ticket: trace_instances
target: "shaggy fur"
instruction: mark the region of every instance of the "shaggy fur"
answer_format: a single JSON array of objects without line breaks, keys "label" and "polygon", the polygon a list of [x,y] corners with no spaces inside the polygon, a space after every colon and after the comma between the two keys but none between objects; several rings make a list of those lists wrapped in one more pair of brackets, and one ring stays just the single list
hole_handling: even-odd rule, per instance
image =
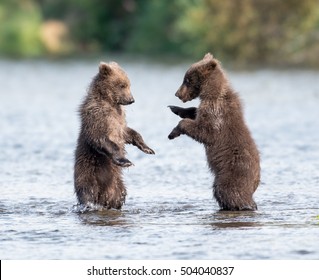
[{"label": "shaggy fur", "polygon": [[202,60],[192,65],[185,74],[184,81],[175,95],[184,102],[200,97],[200,103],[198,108],[182,108],[175,106],[169,106],[172,112],[183,118],[169,135],[169,139],[173,139],[184,134],[205,145],[207,160],[210,169],[215,176],[213,187],[214,196],[222,210],[256,210],[257,206],[253,199],[253,194],[259,185],[260,179],[260,160],[258,151],[255,143],[244,120],[241,104],[238,96],[231,87],[225,74],[218,60],[214,59],[211,54],[206,54]]},{"label": "shaggy fur", "polygon": [[125,157],[125,144],[132,144],[136,146],[145,153],[154,155],[154,151],[145,144],[140,134],[131,128],[127,127],[123,105],[128,105],[134,102],[133,96],[130,91],[130,82],[126,74],[117,63],[112,62],[108,64],[102,62],[99,67],[99,72],[93,79],[89,87],[87,96],[80,108],[81,126],[80,132],[75,153],[74,182],[75,191],[79,203],[85,205],[89,203],[100,205],[109,208],[113,208],[120,209],[125,200],[126,192],[122,177],[122,167],[128,167],[133,164]]}]

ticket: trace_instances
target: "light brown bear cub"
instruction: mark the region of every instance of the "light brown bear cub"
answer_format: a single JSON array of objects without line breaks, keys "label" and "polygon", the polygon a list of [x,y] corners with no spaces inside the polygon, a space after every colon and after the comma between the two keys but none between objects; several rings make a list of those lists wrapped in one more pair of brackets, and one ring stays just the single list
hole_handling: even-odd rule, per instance
[{"label": "light brown bear cub", "polygon": [[145,144],[140,134],[131,128],[127,127],[123,105],[128,105],[134,102],[130,89],[130,82],[126,74],[117,63],[113,62],[108,64],[101,62],[99,68],[99,72],[93,79],[89,87],[87,95],[79,110],[81,119],[81,127],[76,149],[75,154],[74,181],[75,192],[79,203],[85,205],[90,203],[100,205],[107,208],[113,208],[120,209],[125,200],[126,192],[122,177],[122,167],[128,167],[133,164],[125,157],[125,144],[132,144],[136,146],[145,153],[154,155],[154,151]]},{"label": "light brown bear cub", "polygon": [[170,109],[176,114],[183,118],[169,135],[169,139],[173,139],[183,134],[187,135],[197,141],[204,144],[208,163],[210,169],[215,176],[213,187],[214,196],[222,210],[256,210],[257,206],[253,199],[253,194],[259,185],[260,179],[260,162],[259,153],[244,120],[241,104],[239,98],[230,85],[226,76],[218,60],[214,59],[211,54],[206,54],[202,60],[192,65],[185,74],[183,83],[176,93],[177,97],[186,102],[198,97],[200,98],[200,103],[198,108],[182,108],[175,106],[170,106]]}]

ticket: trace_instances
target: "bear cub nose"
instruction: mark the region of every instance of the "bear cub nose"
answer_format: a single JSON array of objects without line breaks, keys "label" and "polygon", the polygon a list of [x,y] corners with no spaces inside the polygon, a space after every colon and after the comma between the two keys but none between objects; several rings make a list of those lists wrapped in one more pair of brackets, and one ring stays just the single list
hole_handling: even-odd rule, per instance
[{"label": "bear cub nose", "polygon": [[134,98],[130,98],[132,99],[128,100],[128,104],[131,104],[135,102]]}]

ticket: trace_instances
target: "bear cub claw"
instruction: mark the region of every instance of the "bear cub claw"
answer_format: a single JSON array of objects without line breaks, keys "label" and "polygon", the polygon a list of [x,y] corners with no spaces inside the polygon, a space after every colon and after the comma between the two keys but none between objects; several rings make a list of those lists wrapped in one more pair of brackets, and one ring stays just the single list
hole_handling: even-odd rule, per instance
[{"label": "bear cub claw", "polygon": [[142,151],[147,154],[155,154],[155,153],[151,148],[147,147],[143,147]]}]

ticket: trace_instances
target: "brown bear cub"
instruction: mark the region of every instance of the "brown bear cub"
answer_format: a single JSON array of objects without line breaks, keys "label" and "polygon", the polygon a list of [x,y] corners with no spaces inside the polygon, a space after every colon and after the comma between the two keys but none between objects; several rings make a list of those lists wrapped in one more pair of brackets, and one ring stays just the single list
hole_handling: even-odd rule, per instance
[{"label": "brown bear cub", "polygon": [[120,209],[125,200],[126,192],[122,177],[122,167],[128,167],[133,164],[125,157],[125,144],[132,144],[136,146],[145,153],[154,155],[154,151],[145,144],[140,134],[131,128],[127,127],[123,105],[128,105],[134,102],[133,96],[130,91],[130,82],[126,74],[117,63],[113,62],[108,64],[101,62],[99,68],[99,72],[93,79],[89,87],[87,96],[80,107],[81,127],[76,149],[75,153],[74,182],[75,191],[79,203],[83,205],[87,205],[91,204],[103,206],[109,209],[112,208]]},{"label": "brown bear cub", "polygon": [[198,108],[193,107],[189,108],[182,108],[175,106],[169,106],[172,112],[183,118],[169,135],[169,139],[173,139],[184,134],[205,145],[208,164],[210,169],[215,176],[213,187],[214,196],[222,210],[229,210],[233,211],[244,210],[257,210],[257,206],[253,199],[253,194],[259,185],[260,179],[260,162],[259,153],[255,143],[244,120],[241,104],[238,96],[231,87],[225,74],[218,60],[214,59],[212,55],[208,53],[202,60],[192,65],[185,74],[183,82],[176,94],[184,103],[198,97],[200,98],[200,103]]}]

